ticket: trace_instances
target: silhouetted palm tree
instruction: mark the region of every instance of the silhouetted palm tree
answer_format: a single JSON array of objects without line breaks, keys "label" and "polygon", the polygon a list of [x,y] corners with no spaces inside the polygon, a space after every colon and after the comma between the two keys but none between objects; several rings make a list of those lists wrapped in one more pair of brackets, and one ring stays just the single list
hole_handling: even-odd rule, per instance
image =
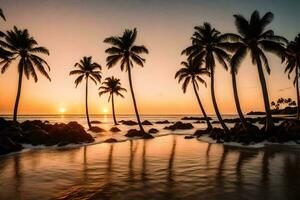
[{"label": "silhouetted palm tree", "polygon": [[1,8],[0,9],[0,16],[3,20],[7,21],[6,20],[5,16]]},{"label": "silhouetted palm tree", "polygon": [[113,76],[111,77],[107,77],[103,83],[101,84],[104,85],[99,88],[100,92],[99,93],[100,96],[106,93],[109,93],[109,96],[108,101],[112,100],[112,109],[113,117],[115,125],[118,125],[115,114],[114,103],[114,94],[123,98],[124,98],[123,94],[121,94],[122,91],[126,92],[127,91],[126,89],[121,87],[120,79],[118,79]]},{"label": "silhouetted palm tree", "polygon": [[241,108],[239,99],[238,94],[236,79],[237,70],[236,65],[231,63],[230,65],[231,69],[231,74],[233,90],[234,98],[237,111],[241,122],[245,130],[246,128],[247,130],[247,123],[246,119],[245,119]]},{"label": "silhouetted palm tree", "polygon": [[144,53],[148,54],[148,49],[143,45],[134,45],[137,35],[137,29],[130,30],[126,29],[122,36],[114,36],[106,38],[104,42],[113,45],[109,48],[105,50],[106,54],[107,53],[111,55],[107,57],[107,64],[108,68],[110,68],[117,64],[120,60],[120,66],[122,71],[124,70],[128,72],[129,81],[130,89],[133,101],[135,111],[137,119],[141,132],[145,133],[145,132],[142,126],[136,102],[132,84],[131,69],[134,63],[142,67],[143,67],[145,61],[146,60],[139,55]]},{"label": "silhouetted palm tree", "polygon": [[11,56],[8,58],[0,62],[0,65],[2,65],[1,73],[4,73],[7,69],[14,61],[18,61],[18,74],[19,72],[18,87],[17,94],[14,109],[14,115],[13,120],[17,122],[17,116],[19,101],[21,93],[23,73],[24,73],[28,80],[31,75],[33,77],[35,82],[37,82],[38,78],[36,73],[35,68],[44,76],[51,81],[50,77],[45,69],[46,66],[50,72],[50,68],[45,60],[37,55],[39,53],[49,55],[49,51],[44,47],[38,46],[37,42],[34,38],[30,36],[27,29],[21,30],[14,26],[13,30],[7,31],[3,38],[1,38],[0,42],[0,46],[4,47],[8,51]]},{"label": "silhouetted palm tree", "polygon": [[75,67],[77,67],[80,69],[71,71],[69,75],[78,75],[78,76],[75,81],[76,86],[74,87],[77,87],[79,83],[81,83],[84,78],[85,78],[86,84],[86,93],[85,97],[86,109],[86,115],[89,128],[91,128],[91,125],[89,117],[88,108],[88,82],[89,78],[91,80],[97,85],[98,84],[96,83],[101,81],[101,68],[100,64],[93,62],[92,63],[92,58],[91,56],[89,57],[83,57],[80,61],[80,62],[75,64]]},{"label": "silhouetted palm tree", "polygon": [[299,102],[300,104],[299,89],[299,82],[300,72],[299,74],[300,66],[300,32],[295,39],[295,40],[290,42],[287,46],[286,52],[287,54],[287,63],[286,67],[285,72],[288,72],[288,76],[290,79],[290,75],[294,70],[295,72],[295,77],[293,83],[296,88],[297,96],[297,119],[299,120],[300,111],[300,107]]},{"label": "silhouetted palm tree", "polygon": [[283,59],[284,57],[284,44],[287,42],[285,38],[275,35],[273,31],[269,30],[265,31],[267,25],[270,24],[274,17],[271,11],[267,13],[261,18],[258,11],[254,11],[251,16],[250,22],[248,21],[241,15],[234,15],[235,20],[235,24],[237,28],[239,35],[235,34],[226,34],[224,37],[236,42],[232,45],[234,45],[236,51],[232,58],[231,63],[237,71],[240,64],[246,56],[249,50],[253,64],[257,65],[258,72],[263,94],[264,104],[267,117],[265,131],[269,130],[274,126],[271,115],[269,99],[267,87],[263,70],[263,64],[268,74],[270,73],[270,69],[269,65],[268,60],[264,52],[269,52],[274,53]]},{"label": "silhouetted palm tree", "polygon": [[228,43],[224,42],[224,38],[222,34],[208,23],[204,23],[203,26],[196,26],[194,29],[196,30],[192,38],[192,45],[183,50],[182,54],[185,54],[189,56],[189,59],[193,59],[197,62],[204,60],[207,69],[211,75],[211,92],[212,100],[215,112],[225,132],[227,133],[229,132],[228,128],[224,122],[219,111],[216,100],[215,96],[214,85],[214,75],[216,63],[215,58],[227,71],[228,67],[226,62],[230,60],[230,57],[225,50],[228,48]]},{"label": "silhouetted palm tree", "polygon": [[180,64],[184,67],[177,71],[175,75],[175,79],[178,78],[178,80],[179,84],[182,80],[183,81],[182,88],[184,93],[185,93],[190,82],[193,84],[193,88],[199,105],[203,115],[206,120],[208,128],[209,129],[213,128],[207,116],[204,108],[200,100],[199,95],[197,91],[199,88],[198,82],[205,85],[206,88],[206,83],[204,79],[203,80],[202,75],[206,75],[210,76],[210,73],[204,68],[199,67],[203,63],[199,64],[195,63],[191,59],[187,61],[189,62],[183,62]]}]

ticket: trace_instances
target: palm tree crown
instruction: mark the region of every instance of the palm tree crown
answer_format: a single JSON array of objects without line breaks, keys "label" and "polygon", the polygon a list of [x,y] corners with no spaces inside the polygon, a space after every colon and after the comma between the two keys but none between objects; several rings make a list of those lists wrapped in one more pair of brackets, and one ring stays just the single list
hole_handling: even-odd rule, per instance
[{"label": "palm tree crown", "polygon": [[104,94],[109,93],[109,98],[108,100],[109,102],[113,94],[117,95],[118,96],[122,96],[120,97],[124,98],[123,94],[121,93],[122,91],[126,92],[127,90],[125,88],[121,87],[120,79],[116,78],[113,76],[111,77],[107,77],[103,83],[101,84],[104,85],[99,88],[100,91],[99,94],[100,96]]},{"label": "palm tree crown", "polygon": [[19,60],[18,67],[19,73],[24,71],[25,76],[26,76],[28,80],[31,75],[37,83],[38,79],[35,68],[44,76],[51,81],[51,80],[45,68],[46,67],[50,72],[50,68],[47,62],[42,58],[35,54],[39,53],[49,55],[49,51],[45,47],[37,46],[38,44],[34,38],[30,36],[27,29],[21,30],[16,27],[15,26],[13,30],[9,31],[5,34],[4,39],[0,40],[0,45],[7,50],[10,55],[8,58],[0,62],[0,65],[2,65],[1,73],[4,73],[14,60]]},{"label": "palm tree crown", "polygon": [[213,74],[216,62],[215,57],[223,67],[224,67],[227,71],[228,67],[226,62],[230,60],[230,57],[226,51],[224,51],[228,48],[229,43],[225,42],[226,38],[219,31],[214,28],[212,28],[210,24],[206,22],[201,26],[196,26],[194,29],[196,30],[192,38],[192,45],[183,50],[182,53],[188,55],[190,59],[194,59],[196,63],[204,60],[207,69]]},{"label": "palm tree crown", "polygon": [[192,60],[188,60],[188,62],[183,61],[181,64],[183,67],[176,72],[175,77],[175,78],[179,78],[178,79],[179,84],[182,80],[183,81],[182,88],[184,93],[185,93],[190,82],[193,81],[195,82],[195,85],[198,91],[199,87],[198,82],[199,82],[205,85],[205,88],[207,85],[205,81],[202,77],[202,75],[206,75],[210,76],[210,73],[205,68],[201,68],[199,65],[195,64],[194,63]]},{"label": "palm tree crown", "polygon": [[105,52],[111,55],[107,57],[107,64],[108,68],[110,68],[117,64],[120,60],[121,64],[120,66],[122,71],[125,69],[127,72],[129,67],[133,67],[133,62],[137,64],[138,65],[143,67],[143,63],[145,62],[145,59],[140,56],[140,54],[144,53],[148,54],[148,49],[143,45],[138,46],[134,44],[136,40],[137,35],[137,31],[136,29],[132,30],[134,31],[126,29],[121,37],[110,37],[105,39],[104,42],[112,45],[112,47],[108,48]]},{"label": "palm tree crown", "polygon": [[70,72],[70,75],[78,75],[78,76],[75,81],[75,84],[77,88],[78,84],[82,82],[83,78],[87,78],[91,79],[97,86],[97,83],[101,81],[101,65],[97,64],[99,63],[92,62],[92,58],[91,56],[89,57],[83,57],[80,61],[80,62],[75,64],[75,68],[76,67],[80,68],[78,70],[74,70]]},{"label": "palm tree crown", "polygon": [[[287,56],[287,64],[285,70],[285,72],[288,72],[289,77],[290,75],[290,74],[298,68],[299,71],[300,67],[300,32],[295,39],[295,40],[288,43],[286,50]],[[297,79],[298,77],[299,79],[299,73],[298,76],[296,75],[293,82],[295,84]]]}]

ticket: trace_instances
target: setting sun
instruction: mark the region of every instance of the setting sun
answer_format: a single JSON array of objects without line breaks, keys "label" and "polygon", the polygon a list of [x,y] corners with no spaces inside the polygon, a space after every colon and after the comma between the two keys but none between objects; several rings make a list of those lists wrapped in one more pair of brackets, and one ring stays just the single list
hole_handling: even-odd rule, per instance
[{"label": "setting sun", "polygon": [[102,113],[107,114],[109,110],[107,109],[109,108],[103,108],[102,111]]},{"label": "setting sun", "polygon": [[64,107],[60,107],[62,108],[59,108],[59,112],[63,114],[64,112],[65,114],[66,109]]}]

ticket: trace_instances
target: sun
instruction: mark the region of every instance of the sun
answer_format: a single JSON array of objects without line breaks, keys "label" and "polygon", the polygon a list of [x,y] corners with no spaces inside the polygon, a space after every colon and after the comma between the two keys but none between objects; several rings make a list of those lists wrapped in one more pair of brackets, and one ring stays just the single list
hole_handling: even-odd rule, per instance
[{"label": "sun", "polygon": [[60,107],[62,108],[59,108],[59,112],[62,114],[65,113],[66,109],[64,107]]},{"label": "sun", "polygon": [[107,109],[109,108],[103,108],[102,111],[104,114],[107,114],[109,110]]}]

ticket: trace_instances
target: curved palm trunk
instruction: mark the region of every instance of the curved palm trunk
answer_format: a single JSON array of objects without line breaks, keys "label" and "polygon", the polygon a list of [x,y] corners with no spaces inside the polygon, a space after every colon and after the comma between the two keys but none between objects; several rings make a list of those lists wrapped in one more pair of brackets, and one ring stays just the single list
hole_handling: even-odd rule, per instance
[{"label": "curved palm trunk", "polygon": [[195,84],[195,80],[194,79],[192,80],[193,86],[193,87],[197,100],[203,115],[207,123],[207,130],[211,130],[212,128],[212,126],[207,116],[203,106],[200,100]]},{"label": "curved palm trunk", "polygon": [[256,59],[257,63],[257,67],[260,81],[262,89],[263,95],[264,104],[265,108],[266,116],[266,120],[265,131],[267,131],[271,130],[274,125],[273,123],[270,106],[268,94],[266,82],[264,75],[260,58],[259,57]]},{"label": "curved palm trunk", "polygon": [[86,112],[87,122],[90,129],[91,127],[91,125],[89,117],[88,108],[88,77],[86,77],[86,96],[85,100],[86,106]]},{"label": "curved palm trunk", "polygon": [[114,123],[116,125],[118,125],[115,114],[114,103],[114,96],[112,92],[112,111]]},{"label": "curved palm trunk", "polygon": [[299,88],[299,70],[297,65],[296,67],[296,85],[297,99],[297,120],[299,120],[300,111],[300,107],[299,102],[300,104]]},{"label": "curved palm trunk", "polygon": [[243,112],[242,112],[239,100],[236,81],[236,76],[234,72],[231,72],[232,78],[232,82],[233,88],[234,98],[236,106],[237,111],[241,122],[243,126],[246,130],[247,127],[247,123],[246,120],[243,115]]},{"label": "curved palm trunk", "polygon": [[131,70],[130,66],[128,64],[128,73],[129,81],[130,89],[133,101],[135,112],[137,119],[140,130],[140,131],[145,133],[145,132],[142,126],[139,115],[138,110],[136,103],[135,97],[132,85]]},{"label": "curved palm trunk", "polygon": [[14,112],[13,121],[16,122],[17,122],[17,119],[18,107],[21,94],[22,83],[23,71],[23,65],[19,70],[19,74],[18,85],[17,94],[14,107]]},{"label": "curved palm trunk", "polygon": [[229,133],[229,129],[228,128],[224,122],[220,114],[217,104],[215,96],[214,87],[214,73],[212,70],[211,75],[211,92],[212,100],[215,112],[222,127],[224,129],[225,133]]}]

